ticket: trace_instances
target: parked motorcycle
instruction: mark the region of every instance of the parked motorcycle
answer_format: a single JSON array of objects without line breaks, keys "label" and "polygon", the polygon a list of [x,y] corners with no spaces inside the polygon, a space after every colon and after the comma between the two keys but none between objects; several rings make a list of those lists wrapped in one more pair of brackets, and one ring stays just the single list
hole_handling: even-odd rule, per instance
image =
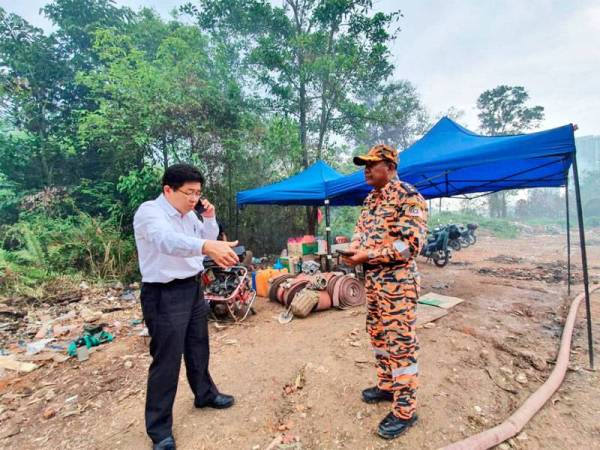
[{"label": "parked motorcycle", "polygon": [[450,224],[445,227],[448,233],[448,244],[452,250],[456,251],[460,251],[462,247],[467,247],[468,245],[464,239],[462,230],[460,229],[458,225],[454,224]]},{"label": "parked motorcycle", "polygon": [[468,238],[470,245],[474,245],[477,241],[477,237],[476,236],[475,231],[478,227],[478,225],[477,224],[469,223],[467,226],[468,234]]},{"label": "parked motorcycle", "polygon": [[420,254],[429,260],[432,259],[435,265],[440,268],[447,265],[451,258],[451,250],[448,246],[449,237],[447,229],[442,229],[432,232],[428,237],[426,243],[421,250]]}]

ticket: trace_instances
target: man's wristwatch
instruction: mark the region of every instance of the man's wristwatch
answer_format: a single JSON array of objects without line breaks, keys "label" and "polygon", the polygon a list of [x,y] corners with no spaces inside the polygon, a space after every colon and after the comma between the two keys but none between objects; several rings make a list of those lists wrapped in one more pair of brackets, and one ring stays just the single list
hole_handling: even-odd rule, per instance
[{"label": "man's wristwatch", "polygon": [[367,255],[369,259],[370,260],[374,259],[376,256],[374,251],[372,250],[368,250]]}]

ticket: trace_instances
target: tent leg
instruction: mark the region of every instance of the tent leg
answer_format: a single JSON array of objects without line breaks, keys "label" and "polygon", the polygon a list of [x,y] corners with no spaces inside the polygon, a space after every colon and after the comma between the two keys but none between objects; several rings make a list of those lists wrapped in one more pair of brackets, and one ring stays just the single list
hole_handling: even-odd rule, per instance
[{"label": "tent leg", "polygon": [[331,251],[332,241],[331,233],[330,216],[330,203],[329,199],[324,200],[325,205],[325,209],[326,231],[327,249],[326,268],[328,272],[331,270],[332,255]]},{"label": "tent leg", "polygon": [[568,295],[571,296],[571,251],[570,228],[570,214],[569,201],[568,176],[568,172],[565,181],[565,187],[566,209],[566,218],[567,240],[567,255],[568,283]]},{"label": "tent leg", "polygon": [[575,152],[573,155],[573,166],[574,184],[576,196],[580,243],[582,262],[586,309],[588,343],[588,345],[590,368],[594,369],[593,339],[592,336],[592,325],[591,310],[589,288],[588,268],[586,247],[581,196],[576,157]]},{"label": "tent leg", "polygon": [[239,208],[236,207],[236,211],[235,226],[235,239],[238,240],[239,238]]}]

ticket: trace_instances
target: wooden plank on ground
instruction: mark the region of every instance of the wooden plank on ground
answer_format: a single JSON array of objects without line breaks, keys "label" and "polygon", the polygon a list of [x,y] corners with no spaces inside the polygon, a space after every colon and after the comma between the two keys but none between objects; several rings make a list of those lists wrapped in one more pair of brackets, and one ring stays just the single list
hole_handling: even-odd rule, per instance
[{"label": "wooden plank on ground", "polygon": [[416,324],[417,328],[421,327],[427,323],[432,322],[448,314],[448,310],[439,307],[422,304],[417,304],[417,320]]},{"label": "wooden plank on ground", "polygon": [[418,304],[424,304],[441,308],[449,309],[465,301],[464,300],[456,297],[447,296],[433,292],[429,292],[429,293],[419,297]]},{"label": "wooden plank on ground", "polygon": [[18,371],[27,373],[32,371],[38,368],[38,365],[32,363],[26,362],[16,361],[13,357],[9,356],[0,355],[0,368]]}]

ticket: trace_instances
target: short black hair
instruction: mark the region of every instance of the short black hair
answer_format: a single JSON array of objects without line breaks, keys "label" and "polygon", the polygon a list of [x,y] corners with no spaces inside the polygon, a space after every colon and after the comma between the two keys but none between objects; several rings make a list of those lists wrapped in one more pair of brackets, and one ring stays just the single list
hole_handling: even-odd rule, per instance
[{"label": "short black hair", "polygon": [[176,190],[188,182],[200,182],[201,185],[204,185],[204,178],[200,171],[194,166],[187,164],[175,164],[168,167],[165,171],[162,180],[162,186],[170,186],[172,189]]}]

